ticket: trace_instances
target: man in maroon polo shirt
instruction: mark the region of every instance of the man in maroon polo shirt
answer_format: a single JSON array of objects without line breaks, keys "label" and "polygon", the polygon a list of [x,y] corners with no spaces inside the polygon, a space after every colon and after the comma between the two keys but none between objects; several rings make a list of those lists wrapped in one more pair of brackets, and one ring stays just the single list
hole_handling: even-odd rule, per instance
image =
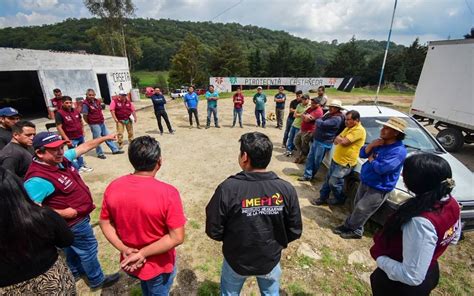
[{"label": "man in maroon polo shirt", "polygon": [[[132,102],[127,98],[127,93],[122,90],[119,93],[119,97],[113,99],[110,105],[110,110],[113,118],[116,123],[117,135],[118,140],[117,140],[120,150],[123,146],[123,136],[124,128],[128,129],[127,130],[129,143],[133,140],[134,136],[133,127],[133,122],[137,123],[137,118],[134,106]],[[134,115],[132,120],[131,115]]]},{"label": "man in maroon polo shirt", "polygon": [[[59,133],[62,138],[70,148],[76,147],[81,144],[85,141],[84,137],[84,133],[82,119],[81,115],[79,111],[73,108],[72,98],[68,96],[63,96],[62,99],[63,102],[61,108],[56,112],[55,117],[56,126]],[[92,168],[87,167],[82,156],[77,158],[76,167],[80,172],[87,172],[92,171]]]},{"label": "man in maroon polo shirt", "polygon": [[62,91],[58,88],[56,88],[53,90],[54,96],[51,100],[50,98],[51,104],[51,105],[54,109],[54,113],[55,115],[57,111],[61,109],[62,105],[62,96],[63,98]]},{"label": "man in maroon polo shirt", "polygon": [[24,186],[30,198],[35,202],[51,208],[64,218],[74,235],[74,241],[72,245],[64,249],[68,266],[76,279],[86,275],[87,282],[92,289],[104,288],[118,281],[119,273],[105,276],[97,258],[98,244],[90,224],[90,214],[95,208],[90,190],[80,176],[71,161],[93,149],[101,143],[107,140],[114,140],[116,135],[110,135],[92,140],[84,143],[75,148],[64,151],[65,140],[61,139],[58,135],[48,132],[41,132],[33,138],[33,147],[35,151],[35,156],[26,174]]}]

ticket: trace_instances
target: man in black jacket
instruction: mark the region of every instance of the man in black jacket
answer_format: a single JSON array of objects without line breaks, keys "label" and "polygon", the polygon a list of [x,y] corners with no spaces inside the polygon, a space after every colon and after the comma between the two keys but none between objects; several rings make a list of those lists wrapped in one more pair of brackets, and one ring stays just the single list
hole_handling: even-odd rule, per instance
[{"label": "man in black jacket", "polygon": [[239,164],[243,171],[230,177],[219,185],[206,208],[206,233],[212,239],[223,242],[223,249],[224,259],[221,278],[221,291],[223,295],[238,295],[247,277],[256,276],[261,293],[267,295],[278,295],[281,272],[280,263],[281,251],[292,241],[300,238],[302,231],[302,220],[296,190],[292,185],[281,179],[274,173],[266,170],[272,155],[273,146],[269,138],[262,133],[254,132],[241,135],[240,146]]}]

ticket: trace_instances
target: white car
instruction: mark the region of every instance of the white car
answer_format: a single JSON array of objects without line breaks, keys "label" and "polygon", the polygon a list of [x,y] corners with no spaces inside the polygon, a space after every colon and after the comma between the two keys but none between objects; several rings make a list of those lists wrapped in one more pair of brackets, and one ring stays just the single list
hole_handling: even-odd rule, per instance
[{"label": "white car", "polygon": [[187,90],[185,89],[177,89],[172,92],[171,93],[171,98],[174,99],[184,97],[184,96],[187,92]]},{"label": "white car", "polygon": [[[407,121],[408,125],[405,140],[403,140],[409,154],[421,151],[435,154],[447,160],[451,167],[456,186],[453,190],[452,194],[462,207],[461,216],[464,231],[474,230],[474,191],[473,187],[474,181],[474,175],[469,169],[444,149],[434,136],[429,133],[418,121],[404,113],[390,108],[384,107],[355,105],[353,106],[343,106],[348,110],[355,110],[359,112],[361,117],[361,122],[366,130],[366,143],[369,143],[380,136],[381,125],[374,120],[386,121],[391,117],[400,117]],[[397,183],[396,187],[390,194],[388,199],[371,219],[380,224],[384,223],[388,215],[394,212],[403,202],[412,197],[405,186],[401,177]],[[353,173],[345,178],[345,193],[352,202],[360,182],[359,175],[361,167],[365,160],[359,158],[358,163]],[[333,148],[330,154],[328,153],[322,163],[328,167],[334,150]]]}]

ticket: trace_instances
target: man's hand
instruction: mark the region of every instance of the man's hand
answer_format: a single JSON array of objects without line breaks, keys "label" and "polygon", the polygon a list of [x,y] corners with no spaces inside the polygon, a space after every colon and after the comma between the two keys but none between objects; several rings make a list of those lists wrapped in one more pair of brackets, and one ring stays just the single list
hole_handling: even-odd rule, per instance
[{"label": "man's hand", "polygon": [[339,136],[337,136],[334,140],[334,144],[337,145],[341,143],[342,138]]},{"label": "man's hand", "polygon": [[140,251],[134,253],[133,252],[122,261],[121,264],[122,269],[127,272],[132,272],[138,269],[143,266],[143,265],[146,261],[146,259]]},{"label": "man's hand", "polygon": [[376,139],[369,144],[372,148],[378,147],[383,145],[384,144],[384,140],[380,138],[379,138],[377,139]]},{"label": "man's hand", "polygon": [[372,153],[368,158],[369,163],[373,161],[375,159]]},{"label": "man's hand", "polygon": [[58,210],[60,209],[55,209],[56,212],[62,217],[66,219],[72,219],[78,216],[76,215],[78,214],[76,210],[70,207],[69,207],[64,209]]},{"label": "man's hand", "polygon": [[105,136],[106,140],[117,141],[117,135],[114,133],[110,133],[112,134],[109,134]]}]

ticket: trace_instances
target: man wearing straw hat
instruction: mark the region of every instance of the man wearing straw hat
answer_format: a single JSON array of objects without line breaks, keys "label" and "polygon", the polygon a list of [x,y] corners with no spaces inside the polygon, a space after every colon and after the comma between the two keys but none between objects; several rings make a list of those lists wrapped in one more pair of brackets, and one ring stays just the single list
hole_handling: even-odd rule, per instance
[{"label": "man wearing straw hat", "polygon": [[360,151],[359,157],[367,159],[361,169],[360,177],[361,181],[354,200],[354,208],[350,216],[346,219],[344,224],[334,229],[333,232],[340,235],[343,239],[361,239],[364,230],[363,226],[371,216],[375,213],[388,197],[389,193],[394,189],[399,178],[401,169],[407,153],[406,149],[402,141],[405,137],[405,130],[407,126],[407,122],[401,118],[393,117],[386,122],[375,121],[383,126],[380,132],[380,138],[373,141],[369,144],[362,147]]}]

